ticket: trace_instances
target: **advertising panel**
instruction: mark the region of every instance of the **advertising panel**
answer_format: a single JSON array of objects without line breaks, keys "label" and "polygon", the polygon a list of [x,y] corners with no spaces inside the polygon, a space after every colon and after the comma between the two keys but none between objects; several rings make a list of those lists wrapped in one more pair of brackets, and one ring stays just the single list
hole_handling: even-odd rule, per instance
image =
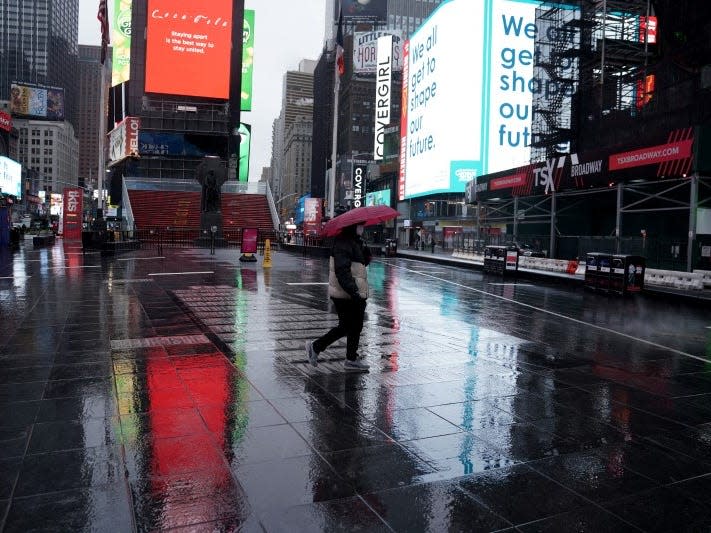
[{"label": "advertising panel", "polygon": [[374,21],[385,21],[387,13],[387,0],[342,0],[341,5],[344,20],[353,21],[361,20]]},{"label": "advertising panel", "polygon": [[671,177],[683,177],[691,172],[694,155],[694,133],[692,127],[668,132],[651,133],[647,142],[661,141],[665,137],[667,142],[644,147],[629,146],[622,150],[617,147],[611,155],[609,150],[596,150],[592,152],[564,154],[540,163],[531,164],[479,177],[471,182],[466,199],[468,203],[499,197],[544,195],[556,191],[583,189],[608,186],[610,182],[616,183],[637,179],[653,180],[662,176]]},{"label": "advertising panel", "polygon": [[12,130],[12,117],[8,114],[2,111],[0,111],[0,129],[3,130],[8,131],[8,132]]},{"label": "advertising panel", "polygon": [[526,164],[530,161],[532,104],[534,95],[547,98],[564,89],[557,86],[554,81],[534,76],[535,39],[539,30],[536,26],[535,12],[541,3],[533,0],[493,0],[486,2],[473,2],[469,0],[452,0],[441,5],[410,39],[407,60],[407,76],[403,75],[403,109],[407,108],[407,123],[401,129],[402,141],[401,150],[406,156],[401,199],[442,192],[464,192],[465,185],[475,177]]},{"label": "advertising panel", "polygon": [[132,5],[132,0],[114,0],[111,40],[112,50],[112,80],[111,85],[115,86],[130,79],[130,63],[131,29]]},{"label": "advertising panel", "polygon": [[0,191],[3,193],[13,195],[20,199],[22,196],[21,164],[4,156],[0,156]]},{"label": "advertising panel", "polygon": [[200,0],[183,0],[177,8],[173,0],[148,0],[145,92],[225,99],[229,98],[230,63],[232,27],[232,0],[214,0],[207,2]]},{"label": "advertising panel", "polygon": [[247,182],[249,177],[249,166],[251,143],[251,125],[243,123],[240,123],[239,130],[240,139],[239,150],[239,171],[238,180],[242,182]]},{"label": "advertising panel", "polygon": [[82,189],[78,188],[65,188],[63,192],[64,199],[63,210],[63,234],[65,239],[76,240],[81,240],[83,213],[83,202]]},{"label": "advertising panel", "polygon": [[389,188],[384,190],[374,191],[366,194],[365,206],[376,206],[381,205],[390,206],[391,198],[391,192]]},{"label": "advertising panel", "polygon": [[390,124],[391,104],[391,83],[392,79],[393,39],[391,35],[386,35],[379,38],[377,42],[377,61],[375,107],[374,148],[374,160],[381,162],[384,158],[385,130]]},{"label": "advertising panel", "polygon": [[200,148],[186,139],[186,135],[181,133],[159,132],[146,132],[139,129],[138,140],[139,154],[144,155],[162,155],[173,156],[202,157],[208,154]]},{"label": "advertising panel", "polygon": [[353,164],[353,176],[352,180],[353,188],[353,207],[360,207],[363,205],[366,186],[367,164]]},{"label": "advertising panel", "polygon": [[257,249],[258,231],[256,228],[244,228],[242,234],[241,254],[252,254],[257,253]]},{"label": "advertising panel", "polygon": [[307,234],[316,234],[320,231],[322,215],[321,208],[321,200],[318,198],[306,198],[304,202],[304,217],[303,221],[304,231]]},{"label": "advertising panel", "polygon": [[139,139],[140,119],[137,117],[127,117],[118,124],[116,128],[109,133],[109,159],[111,164],[115,164],[129,156],[139,154]]},{"label": "advertising panel", "polygon": [[13,82],[11,85],[11,93],[10,110],[12,115],[41,118],[49,120],[64,120],[64,88],[37,85],[23,84]]},{"label": "advertising panel", "polygon": [[62,194],[56,193],[50,193],[50,214],[58,216],[62,214],[62,207],[64,199]]},{"label": "advertising panel", "polygon": [[397,30],[356,32],[355,31],[353,43],[353,72],[357,74],[371,74],[376,73],[376,68],[378,48],[378,39],[385,36],[392,36],[392,67],[393,71],[401,71],[403,66],[402,55],[402,32]]},{"label": "advertising panel", "polygon": [[252,101],[253,77],[254,46],[255,40],[255,10],[244,10],[243,33],[242,68],[241,89],[241,111],[251,111]]}]

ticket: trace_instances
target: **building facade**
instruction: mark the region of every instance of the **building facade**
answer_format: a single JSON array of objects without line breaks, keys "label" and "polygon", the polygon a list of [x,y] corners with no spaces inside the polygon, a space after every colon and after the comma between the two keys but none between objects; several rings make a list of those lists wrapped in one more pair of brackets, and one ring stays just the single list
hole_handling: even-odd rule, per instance
[{"label": "building facade", "polygon": [[280,117],[274,123],[272,154],[272,179],[271,186],[282,218],[292,212],[294,202],[310,188],[314,99],[314,73],[317,63],[312,60],[303,60],[299,63],[298,70],[288,71],[284,76]]},{"label": "building facade", "polygon": [[101,131],[100,118],[101,113],[105,113],[105,105],[102,105],[101,83],[107,81],[104,73],[110,70],[110,66],[103,67],[100,62],[101,47],[96,46],[79,45],[79,102],[76,132],[79,142],[78,185],[92,190],[97,188],[97,174],[99,170],[100,152],[105,147],[104,136]]},{"label": "building facade", "polygon": [[[14,124],[19,134],[19,161],[24,168],[38,175],[37,192],[44,191],[46,199],[50,193],[61,193],[65,187],[74,187],[78,185],[78,161],[79,143],[72,125],[68,121],[59,122],[22,119],[16,119]],[[34,194],[36,191],[29,189],[27,193]]]}]

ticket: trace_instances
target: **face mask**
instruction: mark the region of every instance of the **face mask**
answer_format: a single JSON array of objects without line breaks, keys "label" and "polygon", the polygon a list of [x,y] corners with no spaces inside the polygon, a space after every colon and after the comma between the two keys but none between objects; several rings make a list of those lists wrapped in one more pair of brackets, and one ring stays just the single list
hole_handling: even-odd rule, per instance
[{"label": "face mask", "polygon": [[356,226],[356,232],[358,236],[362,236],[364,231],[364,227],[363,225],[360,225]]}]

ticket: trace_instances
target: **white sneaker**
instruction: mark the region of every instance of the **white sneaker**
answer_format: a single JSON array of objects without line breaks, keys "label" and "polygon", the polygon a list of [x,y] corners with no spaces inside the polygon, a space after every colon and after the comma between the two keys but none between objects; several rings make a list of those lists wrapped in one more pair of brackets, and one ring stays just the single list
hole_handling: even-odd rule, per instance
[{"label": "white sneaker", "polygon": [[312,366],[316,367],[318,364],[318,355],[315,351],[312,341],[306,341],[306,350],[309,361]]},{"label": "white sneaker", "polygon": [[344,370],[365,372],[369,371],[370,365],[362,361],[356,360],[357,361],[346,360],[344,363]]}]

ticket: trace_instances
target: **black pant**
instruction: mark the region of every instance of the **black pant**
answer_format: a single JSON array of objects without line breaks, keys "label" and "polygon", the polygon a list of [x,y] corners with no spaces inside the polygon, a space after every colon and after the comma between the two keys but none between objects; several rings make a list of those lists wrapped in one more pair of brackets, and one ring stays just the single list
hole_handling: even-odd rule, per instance
[{"label": "black pant", "polygon": [[366,304],[366,300],[357,300],[332,298],[335,305],[339,320],[339,324],[314,342],[313,346],[316,353],[320,353],[333,343],[342,337],[347,336],[347,345],[346,358],[352,361],[356,360],[359,344],[360,334],[362,330]]}]

